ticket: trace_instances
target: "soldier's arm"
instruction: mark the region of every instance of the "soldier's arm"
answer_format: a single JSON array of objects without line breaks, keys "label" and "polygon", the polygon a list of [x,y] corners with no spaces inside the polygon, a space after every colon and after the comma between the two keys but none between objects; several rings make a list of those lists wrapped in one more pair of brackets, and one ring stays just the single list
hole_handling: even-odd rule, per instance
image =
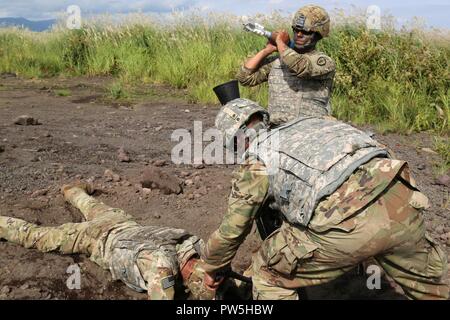
[{"label": "soldier's arm", "polygon": [[229,199],[227,211],[219,228],[210,237],[206,245],[202,258],[205,264],[204,267],[206,272],[212,274],[228,266],[229,266],[239,247],[251,230],[256,215],[260,207],[264,202],[269,186],[269,182],[265,166],[260,162],[245,163],[235,172],[232,184],[232,190]]},{"label": "soldier's arm", "polygon": [[324,79],[333,77],[336,69],[334,61],[329,57],[323,54],[301,54],[290,48],[286,48],[283,53],[280,54],[280,58],[297,77],[302,78],[322,78]]},{"label": "soldier's arm", "polygon": [[237,74],[236,75],[236,79],[244,86],[248,86],[252,87],[262,83],[268,80],[269,74],[271,70],[273,61],[279,57],[277,56],[270,56],[272,57],[267,57],[263,59],[261,63],[256,66],[250,65],[247,63],[241,66]]},{"label": "soldier's arm", "polygon": [[176,276],[176,272],[174,272],[173,267],[166,255],[163,251],[157,250],[150,253],[144,250],[138,255],[137,264],[142,276],[146,283],[148,298],[150,300],[174,300],[175,291],[174,288]]}]

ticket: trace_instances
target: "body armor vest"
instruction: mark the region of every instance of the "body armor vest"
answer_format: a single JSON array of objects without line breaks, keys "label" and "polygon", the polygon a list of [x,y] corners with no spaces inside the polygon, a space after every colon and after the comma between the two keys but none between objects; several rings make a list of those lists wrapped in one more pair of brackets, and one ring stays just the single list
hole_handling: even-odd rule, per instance
[{"label": "body armor vest", "polygon": [[122,281],[131,288],[139,292],[145,291],[146,285],[137,264],[137,259],[140,252],[144,250],[151,251],[162,250],[167,254],[167,258],[170,259],[175,269],[178,269],[178,265],[176,245],[193,236],[192,236],[184,230],[164,227],[148,226],[137,226],[118,233],[111,246],[111,257],[110,270],[114,279],[118,279]]},{"label": "body armor vest", "polygon": [[280,59],[276,59],[273,63],[268,79],[269,85],[269,98],[268,109],[272,123],[278,125],[296,119],[300,116],[322,116],[331,114],[331,107],[329,103],[332,87],[333,79],[328,76],[311,78],[300,78],[293,73]]},{"label": "body armor vest", "polygon": [[290,223],[307,226],[319,201],[337,190],[357,168],[375,157],[389,157],[388,152],[379,144],[363,132],[349,125],[337,121],[314,117],[302,117],[255,139],[250,146],[248,153],[263,161],[268,171],[270,185],[269,194],[274,201],[270,206],[280,211]]}]

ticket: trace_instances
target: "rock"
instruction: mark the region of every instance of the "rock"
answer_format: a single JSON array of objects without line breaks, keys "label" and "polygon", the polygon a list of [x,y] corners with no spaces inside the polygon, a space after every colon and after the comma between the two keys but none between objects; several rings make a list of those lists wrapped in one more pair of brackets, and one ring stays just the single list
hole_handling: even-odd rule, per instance
[{"label": "rock", "polygon": [[170,175],[166,172],[159,168],[151,165],[149,165],[144,170],[141,176],[141,181],[142,187],[149,188],[149,187],[161,190],[165,194],[179,194],[182,192],[181,183],[177,177]]},{"label": "rock", "polygon": [[157,167],[161,167],[166,165],[166,161],[164,160],[155,160],[154,162],[153,160],[153,165]]},{"label": "rock", "polygon": [[152,189],[148,188],[144,188],[146,187],[142,188],[142,193],[145,195],[150,195],[152,193]]},{"label": "rock", "polygon": [[21,125],[26,125],[24,126],[33,125],[37,125],[41,124],[38,120],[30,116],[26,115],[23,115],[18,117],[14,120],[14,124]]},{"label": "rock", "polygon": [[441,223],[441,225],[437,226],[435,230],[436,233],[439,234],[445,233],[444,232],[444,227]]},{"label": "rock", "polygon": [[141,192],[142,188],[143,187],[139,184],[135,184],[134,186],[136,190],[136,194],[137,193]]},{"label": "rock", "polygon": [[30,162],[36,162],[40,161],[40,158],[37,156],[33,156],[30,160]]},{"label": "rock", "polygon": [[156,130],[157,132],[163,129],[163,126],[159,126],[155,128],[155,132]]},{"label": "rock", "polygon": [[161,215],[157,213],[156,213],[152,216],[156,219],[160,219],[161,217]]},{"label": "rock", "polygon": [[45,298],[44,295],[42,295],[44,300],[48,300],[52,299],[52,297],[51,293],[47,293],[49,294],[45,295]]},{"label": "rock", "polygon": [[419,164],[417,167],[418,170],[422,170],[426,169],[426,165],[424,164]]},{"label": "rock", "polygon": [[107,182],[112,182],[110,181],[119,182],[121,180],[120,176],[112,171],[113,170],[107,169],[106,169],[104,173],[104,176]]},{"label": "rock", "polygon": [[185,109],[184,112],[186,113],[190,113],[190,110],[189,109]]},{"label": "rock", "polygon": [[187,197],[188,199],[189,200],[194,200],[195,198],[194,194],[190,193],[190,195],[189,193]]},{"label": "rock", "polygon": [[187,177],[191,174],[189,172],[183,171],[181,172],[180,172],[179,176],[183,178]]},{"label": "rock", "polygon": [[190,186],[194,184],[194,181],[191,179],[187,179],[186,181],[185,179],[185,184],[186,186]]},{"label": "rock", "polygon": [[49,133],[51,132],[45,132],[43,136],[43,137],[47,137],[48,138],[53,136]]},{"label": "rock", "polygon": [[421,150],[428,153],[435,154],[439,154],[433,150],[429,148],[422,148]]},{"label": "rock", "polygon": [[445,174],[439,177],[435,180],[435,184],[450,187],[450,176]]},{"label": "rock", "polygon": [[50,188],[45,188],[43,189],[37,190],[32,193],[31,196],[33,198],[41,196],[45,196],[48,193],[49,189]]},{"label": "rock", "polygon": [[0,294],[4,294],[6,295],[10,293],[11,292],[11,288],[7,286],[5,286],[0,290]]},{"label": "rock", "polygon": [[198,183],[199,185],[202,181],[201,177],[197,176],[195,176],[194,179],[194,183],[198,185]]},{"label": "rock", "polygon": [[125,151],[124,147],[121,147],[118,152],[118,158],[120,162],[131,162],[131,160],[127,152],[128,151]]},{"label": "rock", "polygon": [[203,164],[195,164],[192,166],[196,169],[204,169],[205,167],[205,165]]},{"label": "rock", "polygon": [[208,194],[208,191],[206,187],[204,186],[200,188],[199,188],[197,192],[199,193],[197,194],[203,195],[203,196]]},{"label": "rock", "polygon": [[19,288],[22,290],[28,290],[30,286],[28,285],[30,284],[26,283],[24,284]]},{"label": "rock", "polygon": [[219,184],[215,187],[219,190],[223,190],[224,189],[222,185],[220,184]]}]

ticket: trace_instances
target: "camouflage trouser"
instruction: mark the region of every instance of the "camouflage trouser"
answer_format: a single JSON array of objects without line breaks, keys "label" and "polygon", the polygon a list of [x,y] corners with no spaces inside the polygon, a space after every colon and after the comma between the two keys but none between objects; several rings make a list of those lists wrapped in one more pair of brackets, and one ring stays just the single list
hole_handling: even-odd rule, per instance
[{"label": "camouflage trouser", "polygon": [[396,180],[391,187],[374,202],[359,213],[345,220],[334,228],[324,232],[316,232],[310,229],[302,229],[285,224],[266,239],[257,253],[255,253],[251,270],[253,279],[253,299],[298,299],[297,288],[326,283],[352,269],[360,263],[372,257],[396,283],[401,286],[408,298],[419,299],[449,299],[449,287],[444,278],[448,275],[447,254],[425,234],[424,222],[420,211],[411,205],[412,191],[400,181]]},{"label": "camouflage trouser", "polygon": [[9,217],[0,216],[0,237],[6,240],[23,246],[27,248],[35,248],[40,251],[44,252],[57,251],[64,254],[81,253],[91,255],[97,243],[105,233],[113,228],[116,224],[130,220],[131,216],[125,214],[122,210],[109,207],[96,199],[87,195],[83,190],[76,188],[72,188],[66,195],[66,199],[72,204],[79,209],[87,221],[80,223],[68,223],[55,227],[41,227],[20,219]]},{"label": "camouflage trouser", "polygon": [[[64,254],[83,253],[90,256],[91,260],[104,268],[108,268],[108,259],[109,253],[106,245],[108,234],[118,226],[123,229],[129,226],[133,227],[139,225],[132,220],[132,216],[125,214],[123,210],[116,208],[112,208],[85,193],[85,191],[78,188],[71,188],[65,195],[66,199],[74,206],[79,209],[87,221],[80,223],[69,223],[54,227],[41,227],[17,218],[0,216],[0,238],[23,246],[27,248],[34,248],[42,252],[56,251]],[[158,290],[161,279],[167,277],[165,270],[169,268],[167,260],[164,253],[157,250],[145,255],[143,263],[144,269],[141,273],[152,273],[152,283],[148,283],[149,297],[156,300],[167,299],[173,299],[173,287],[166,290]]]}]

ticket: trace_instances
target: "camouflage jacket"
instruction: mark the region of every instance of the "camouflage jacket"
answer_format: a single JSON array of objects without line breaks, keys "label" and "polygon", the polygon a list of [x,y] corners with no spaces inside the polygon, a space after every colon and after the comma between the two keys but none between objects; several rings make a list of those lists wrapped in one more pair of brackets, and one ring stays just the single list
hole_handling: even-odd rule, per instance
[{"label": "camouflage jacket", "polygon": [[[269,180],[264,163],[253,158],[250,158],[233,173],[232,188],[228,203],[228,209],[219,227],[210,237],[206,245],[202,258],[205,263],[205,271],[212,273],[229,266],[240,245],[251,231],[254,219],[260,207],[266,205],[269,186]],[[417,186],[411,176],[406,161],[379,158],[375,158],[361,166],[332,194],[320,202],[316,208],[308,227],[318,232],[323,232],[333,228],[368,204],[390,185],[393,179],[399,175],[412,186]]]},{"label": "camouflage jacket", "polygon": [[257,70],[251,70],[242,66],[236,77],[242,85],[249,86],[254,86],[266,81],[269,81],[269,106],[268,110],[271,116],[272,123],[279,124],[287,122],[294,119],[298,116],[322,116],[331,114],[331,107],[329,103],[336,68],[333,60],[322,52],[313,51],[302,54],[298,53],[292,49],[288,48],[279,56],[274,56],[266,58]]},{"label": "camouflage jacket", "polygon": [[111,271],[113,279],[118,279],[134,290],[140,292],[147,291],[149,299],[154,300],[173,299],[175,281],[179,276],[179,272],[189,258],[198,253],[203,245],[202,240],[180,229],[140,225],[131,220],[116,225],[114,229],[109,231],[104,241],[98,241],[97,247],[95,254],[91,256],[91,260],[103,267]]}]

